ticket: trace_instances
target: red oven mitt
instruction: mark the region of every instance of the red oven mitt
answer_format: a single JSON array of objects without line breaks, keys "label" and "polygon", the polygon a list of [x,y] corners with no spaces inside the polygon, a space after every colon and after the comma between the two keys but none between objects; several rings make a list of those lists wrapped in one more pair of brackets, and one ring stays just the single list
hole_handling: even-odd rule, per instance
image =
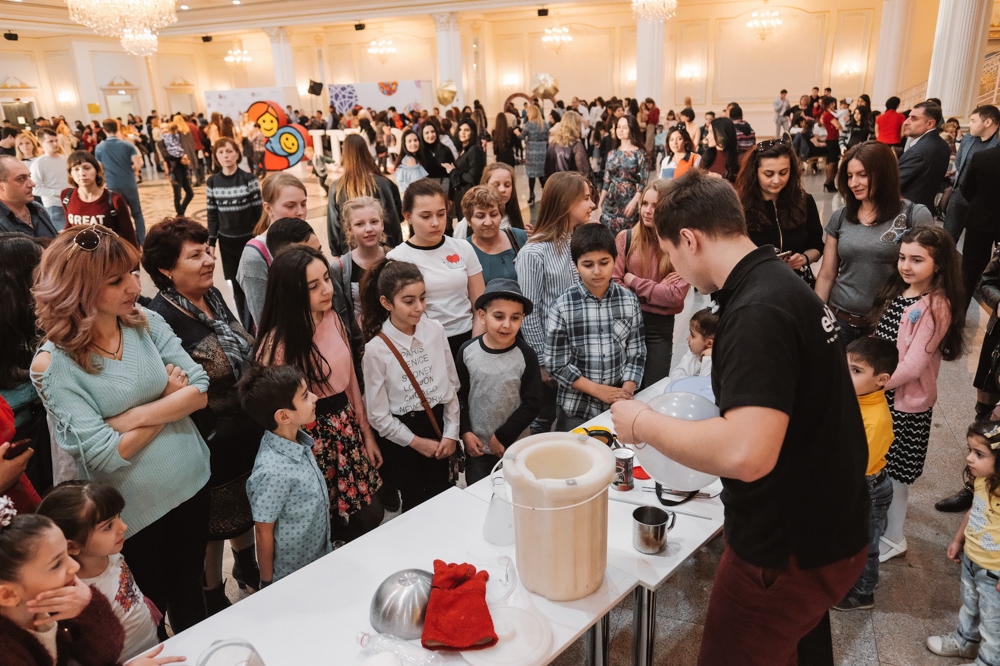
[{"label": "red oven mitt", "polygon": [[426,611],[422,639],[423,647],[433,650],[469,650],[486,648],[495,645],[498,640],[485,598],[487,571],[478,571],[471,564],[447,564],[440,560],[435,560],[432,587]]}]

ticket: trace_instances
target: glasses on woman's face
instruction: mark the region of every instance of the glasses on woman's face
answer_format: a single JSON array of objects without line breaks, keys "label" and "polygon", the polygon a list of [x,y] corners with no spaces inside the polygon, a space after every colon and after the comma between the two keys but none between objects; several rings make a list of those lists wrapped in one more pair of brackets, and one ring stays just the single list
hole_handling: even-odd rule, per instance
[{"label": "glasses on woman's face", "polygon": [[783,145],[787,146],[791,145],[791,141],[786,136],[779,139],[773,139],[760,142],[757,144],[756,149],[758,152],[762,152],[779,145]]},{"label": "glasses on woman's face", "polygon": [[110,235],[118,236],[113,230],[97,225],[87,225],[75,234],[73,238],[75,245],[79,248],[88,252],[92,252],[99,247],[103,236]]}]

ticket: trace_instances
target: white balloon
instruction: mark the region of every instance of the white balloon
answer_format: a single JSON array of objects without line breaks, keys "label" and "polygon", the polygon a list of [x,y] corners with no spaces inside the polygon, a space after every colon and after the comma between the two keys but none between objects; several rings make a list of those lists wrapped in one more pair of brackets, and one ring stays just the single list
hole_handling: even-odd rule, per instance
[{"label": "white balloon", "polygon": [[[718,477],[691,469],[674,461],[650,445],[636,445],[635,450],[636,456],[643,469],[654,479],[666,488],[684,491],[694,491],[699,490],[713,483]],[[718,417],[720,413],[716,405],[703,396],[685,392],[673,392],[656,396],[647,403],[654,411],[675,418],[686,420],[702,420]]]}]

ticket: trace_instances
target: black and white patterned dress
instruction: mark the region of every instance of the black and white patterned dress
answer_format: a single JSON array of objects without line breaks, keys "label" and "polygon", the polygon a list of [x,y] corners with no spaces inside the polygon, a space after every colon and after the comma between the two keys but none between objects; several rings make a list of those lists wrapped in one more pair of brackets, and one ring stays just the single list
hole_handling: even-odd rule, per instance
[{"label": "black and white patterned dress", "polygon": [[[888,474],[893,479],[906,484],[912,484],[922,473],[928,446],[932,417],[932,409],[917,413],[899,412],[894,407],[894,388],[885,391],[892,418],[895,438],[886,456]],[[919,300],[921,296],[910,297],[896,296],[880,318],[874,335],[896,343],[904,310]]]}]

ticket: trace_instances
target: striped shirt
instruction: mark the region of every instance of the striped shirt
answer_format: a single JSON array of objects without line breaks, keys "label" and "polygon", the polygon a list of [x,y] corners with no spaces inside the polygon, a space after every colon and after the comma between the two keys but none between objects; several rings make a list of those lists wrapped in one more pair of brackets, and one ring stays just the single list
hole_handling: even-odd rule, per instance
[{"label": "striped shirt", "polygon": [[206,184],[206,207],[209,235],[212,242],[219,236],[230,238],[236,238],[252,236],[254,227],[261,216],[262,208],[262,200],[259,184],[256,177],[238,168],[235,173],[229,176],[219,172],[209,177]]},{"label": "striped shirt", "polygon": [[568,233],[565,238],[552,242],[541,242],[529,241],[520,251],[515,260],[515,267],[520,288],[524,296],[532,301],[534,311],[525,318],[521,330],[526,340],[540,360],[544,358],[547,312],[558,297],[579,281],[579,277],[571,257],[569,237]]},{"label": "striped shirt", "polygon": [[599,299],[581,284],[575,285],[557,299],[548,312],[545,351],[545,366],[558,382],[557,402],[571,417],[592,418],[609,408],[603,401],[570,387],[581,376],[601,385],[620,387],[627,381],[641,383],[647,353],[640,304],[634,293],[612,281],[604,297]]}]

